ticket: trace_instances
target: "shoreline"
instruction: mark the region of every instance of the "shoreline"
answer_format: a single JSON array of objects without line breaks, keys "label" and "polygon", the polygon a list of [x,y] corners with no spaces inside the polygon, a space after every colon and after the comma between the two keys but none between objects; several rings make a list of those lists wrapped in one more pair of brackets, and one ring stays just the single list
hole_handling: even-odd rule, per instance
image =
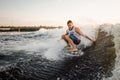
[{"label": "shoreline", "polygon": [[52,26],[0,26],[0,32],[15,32],[13,31],[21,32],[25,32],[38,31],[40,29],[54,29],[59,28],[60,29],[64,27],[60,26],[54,27]]}]

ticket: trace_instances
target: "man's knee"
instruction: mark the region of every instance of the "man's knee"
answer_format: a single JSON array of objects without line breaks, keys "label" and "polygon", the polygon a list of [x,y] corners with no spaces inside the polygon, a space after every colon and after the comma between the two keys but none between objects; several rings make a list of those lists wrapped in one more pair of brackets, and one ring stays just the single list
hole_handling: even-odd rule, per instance
[{"label": "man's knee", "polygon": [[69,35],[65,35],[65,39],[69,39]]},{"label": "man's knee", "polygon": [[64,39],[65,39],[65,35],[62,35],[61,38]]}]

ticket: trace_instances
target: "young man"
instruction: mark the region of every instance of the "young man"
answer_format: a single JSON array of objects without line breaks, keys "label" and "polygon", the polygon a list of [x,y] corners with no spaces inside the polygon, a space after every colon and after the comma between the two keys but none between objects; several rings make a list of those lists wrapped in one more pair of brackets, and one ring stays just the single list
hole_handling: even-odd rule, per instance
[{"label": "young man", "polygon": [[95,41],[93,40],[87,36],[82,33],[78,27],[74,27],[73,23],[70,19],[67,23],[68,29],[66,32],[66,34],[62,35],[62,39],[63,39],[67,42],[67,46],[66,47],[71,45],[72,47],[70,50],[70,52],[74,52],[78,50],[76,47],[76,45],[77,45],[81,42],[80,37],[81,36],[82,36],[93,42]]}]

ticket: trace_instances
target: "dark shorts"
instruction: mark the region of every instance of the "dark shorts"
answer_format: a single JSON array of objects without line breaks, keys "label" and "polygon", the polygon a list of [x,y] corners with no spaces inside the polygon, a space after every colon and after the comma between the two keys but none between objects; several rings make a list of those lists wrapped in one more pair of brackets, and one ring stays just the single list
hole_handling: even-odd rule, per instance
[{"label": "dark shorts", "polygon": [[71,35],[70,36],[70,37],[74,43],[75,44],[77,45],[82,41],[76,37],[77,36]]}]

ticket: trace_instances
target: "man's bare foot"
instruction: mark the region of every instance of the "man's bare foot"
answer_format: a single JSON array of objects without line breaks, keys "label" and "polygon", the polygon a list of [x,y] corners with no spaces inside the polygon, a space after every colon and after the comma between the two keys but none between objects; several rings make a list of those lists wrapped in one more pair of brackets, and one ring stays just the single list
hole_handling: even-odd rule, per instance
[{"label": "man's bare foot", "polygon": [[72,52],[77,52],[79,50],[77,48],[73,48],[68,51]]}]

